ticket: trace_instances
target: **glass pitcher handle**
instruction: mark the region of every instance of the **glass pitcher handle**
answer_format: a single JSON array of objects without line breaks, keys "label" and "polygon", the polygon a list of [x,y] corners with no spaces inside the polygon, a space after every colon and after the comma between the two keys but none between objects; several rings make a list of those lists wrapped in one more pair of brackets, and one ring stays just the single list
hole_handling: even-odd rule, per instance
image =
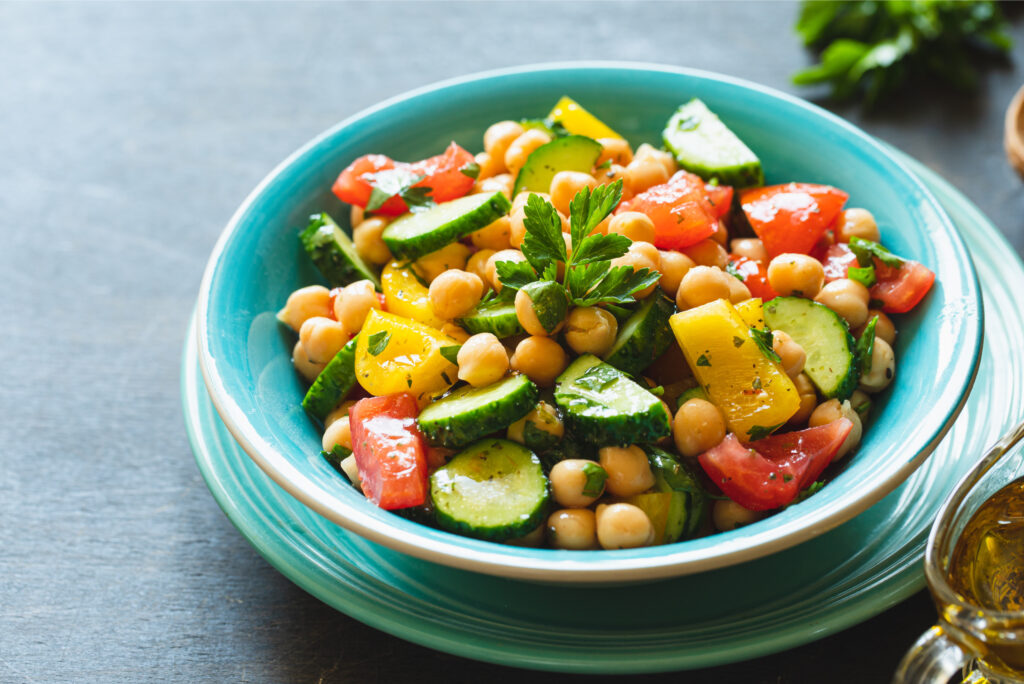
[{"label": "glass pitcher handle", "polygon": [[945,635],[941,627],[936,625],[924,633],[904,656],[892,680],[892,684],[946,684],[951,676],[961,671],[969,658],[962,649]]}]

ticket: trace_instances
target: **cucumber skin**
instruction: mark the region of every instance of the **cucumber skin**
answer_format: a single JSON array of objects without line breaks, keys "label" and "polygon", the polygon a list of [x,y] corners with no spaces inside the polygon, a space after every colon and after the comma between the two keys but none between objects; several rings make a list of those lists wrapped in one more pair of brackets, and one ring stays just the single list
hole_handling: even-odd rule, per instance
[{"label": "cucumber skin", "polygon": [[[522,190],[545,193],[549,191],[551,178],[559,171],[568,170],[590,173],[603,148],[598,142],[585,136],[571,134],[563,137],[558,137],[539,147],[531,153],[517,175],[512,196],[514,197]],[[565,147],[584,146],[593,146],[593,158],[587,168],[570,167],[547,163],[547,158],[562,152]],[[543,178],[545,174],[538,175],[533,168],[538,165],[554,168],[546,182],[538,182],[535,177]]]},{"label": "cucumber skin", "polygon": [[356,335],[342,348],[320,373],[308,390],[302,401],[303,408],[312,416],[323,422],[328,414],[343,400],[356,384],[356,377],[354,365],[356,343],[359,335]]},{"label": "cucumber skin", "polygon": [[[524,417],[536,406],[540,391],[532,381],[526,381],[513,387],[512,391],[500,399],[502,407],[495,407],[493,403],[458,415],[434,419],[424,420],[422,411],[418,420],[419,428],[431,445],[452,448],[464,447],[494,432],[505,429],[511,424]],[[427,409],[436,410],[444,405],[445,398],[432,403]],[[478,389],[488,390],[491,386]],[[498,382],[508,382],[507,378]],[[511,376],[519,378],[526,376]]]},{"label": "cucumber skin", "polygon": [[812,368],[805,367],[805,372],[826,399],[837,398],[841,401],[848,399],[857,388],[860,378],[859,371],[857,367],[855,351],[855,341],[851,334],[845,321],[830,309],[822,304],[801,298],[793,297],[777,297],[764,304],[764,319],[771,329],[780,328],[809,351],[810,345],[797,340],[798,335],[792,333],[783,326],[777,326],[770,320],[775,318],[778,304],[782,303],[786,300],[794,300],[812,304],[811,310],[818,310],[813,307],[820,307],[826,311],[834,318],[834,324],[842,329],[845,337],[846,349],[849,354],[849,370],[834,387],[827,389],[822,387],[819,383],[820,378],[816,378]]},{"label": "cucumber skin", "polygon": [[495,192],[487,201],[470,211],[446,223],[436,226],[434,230],[411,239],[407,238],[399,239],[388,234],[391,224],[383,230],[381,237],[395,258],[414,260],[438,250],[486,226],[507,214],[512,207],[509,201],[502,192]]},{"label": "cucumber skin", "polygon": [[685,521],[678,540],[691,538],[696,534],[706,516],[708,507],[708,496],[696,477],[689,470],[684,462],[668,452],[653,446],[644,447],[656,479],[655,490],[663,492],[670,492],[676,494],[685,494]]},{"label": "cucumber skin", "polygon": [[378,291],[382,288],[377,274],[365,264],[355,251],[354,246],[349,242],[350,253],[346,253],[344,249],[338,246],[334,238],[334,227],[344,234],[337,223],[326,213],[313,214],[306,228],[300,232],[299,237],[305,251],[331,287],[342,287],[361,280],[370,280]]},{"label": "cucumber skin", "polygon": [[[490,439],[477,442],[469,446],[432,474],[430,480],[430,495],[428,500],[433,507],[435,520],[439,527],[457,534],[493,541],[503,541],[523,536],[531,532],[546,519],[550,498],[548,481],[543,471],[539,458],[525,447],[514,442],[502,439]],[[472,452],[483,446],[491,444],[507,448],[505,445],[511,445],[530,454],[531,466],[536,466],[537,472],[544,482],[538,501],[533,510],[517,521],[501,525],[486,527],[462,520],[449,513],[445,508],[444,502],[438,502],[435,492],[435,481],[437,473],[442,469],[450,467],[459,457]]]},{"label": "cucumber skin", "polygon": [[500,339],[520,334],[525,332],[518,320],[513,302],[500,302],[492,304],[486,304],[471,311],[463,318],[457,319],[457,323],[471,334],[484,333],[491,333]]},{"label": "cucumber skin", "polygon": [[[760,160],[701,100],[694,98],[680,107],[670,118],[663,132],[663,141],[681,167],[700,176],[705,180],[716,178],[724,185],[729,185],[738,188],[754,187],[764,185],[764,173]],[[729,143],[735,142],[748,151],[753,159],[740,164],[723,167],[710,165],[696,161],[687,155],[687,151],[679,146],[674,138],[681,121],[695,116],[699,117],[698,127],[708,120],[718,121],[727,133],[726,138],[732,137]]]},{"label": "cucumber skin", "polygon": [[[589,400],[574,393],[573,382],[581,375],[594,366],[602,365],[620,376],[621,380],[632,384],[642,391],[647,391],[620,371],[592,355],[586,354],[576,359],[558,379],[554,395],[555,401],[562,413],[569,430],[586,442],[596,446],[626,446],[641,443],[653,443],[671,434],[670,417],[662,402],[652,394],[649,409],[643,412],[631,413],[621,413],[612,408],[604,406],[615,413],[611,415],[588,415],[586,407],[577,404],[590,404]],[[580,365],[588,366],[581,372],[577,371]]]},{"label": "cucumber skin", "polygon": [[657,290],[650,296],[655,298],[650,309],[645,311],[643,305],[622,326],[623,331],[635,318],[640,318],[640,323],[628,340],[624,340],[621,347],[618,338],[604,361],[630,375],[636,376],[653,363],[675,340],[674,335],[668,323],[670,316],[676,312],[675,304]]}]

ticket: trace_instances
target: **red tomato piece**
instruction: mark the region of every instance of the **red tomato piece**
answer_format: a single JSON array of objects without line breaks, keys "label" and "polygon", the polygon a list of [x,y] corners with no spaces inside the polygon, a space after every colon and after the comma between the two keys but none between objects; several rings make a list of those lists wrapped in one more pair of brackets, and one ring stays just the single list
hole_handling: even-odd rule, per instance
[{"label": "red tomato piece", "polygon": [[935,274],[928,268],[916,261],[906,260],[899,269],[886,266],[875,258],[875,266],[877,282],[870,289],[871,299],[882,302],[882,310],[887,313],[904,313],[910,311],[920,302],[930,289],[935,279]]},{"label": "red tomato piece", "polygon": [[734,255],[729,257],[734,266],[736,271],[740,274],[752,297],[761,299],[766,302],[778,296],[769,283],[767,275],[767,267],[761,263],[748,258]]},{"label": "red tomato piece", "polygon": [[856,256],[845,243],[838,243],[830,246],[825,253],[823,259],[821,259],[824,269],[826,283],[836,280],[848,278],[848,268],[857,266],[857,260]]},{"label": "red tomato piece", "polygon": [[745,508],[757,511],[771,510],[791,503],[801,490],[811,485],[831,461],[852,429],[853,423],[844,417],[826,425],[767,437],[745,446],[731,433],[718,445],[699,456],[699,462],[707,474],[726,496]]},{"label": "red tomato piece", "polygon": [[708,200],[711,204],[716,217],[719,219],[723,218],[729,212],[734,192],[731,186],[705,184],[705,193]]},{"label": "red tomato piece", "polygon": [[848,198],[848,194],[830,186],[802,183],[789,184],[750,189],[740,192],[740,202],[751,226],[763,243],[770,258],[786,253],[809,254],[829,227],[835,220]]},{"label": "red tomato piece", "polygon": [[419,410],[415,397],[408,392],[362,399],[349,409],[353,449],[364,493],[372,501],[383,509],[392,510],[422,505],[426,501],[428,490],[428,473],[425,441],[417,426],[416,420]]},{"label": "red tomato piece", "polygon": [[726,192],[731,193],[732,189],[719,189],[715,192],[717,204],[712,204],[703,180],[699,176],[680,170],[665,183],[652,187],[621,204],[616,212],[635,211],[646,214],[655,224],[655,246],[661,249],[682,249],[693,245],[713,235],[718,229],[718,206],[728,209],[728,202],[724,201]]},{"label": "red tomato piece", "polygon": [[[475,180],[461,171],[475,160],[472,154],[452,142],[443,154],[413,163],[396,162],[385,156],[373,154],[360,157],[342,171],[331,189],[340,200],[365,208],[370,199],[374,185],[386,174],[397,173],[425,177],[411,187],[430,187],[429,195],[436,202],[444,202],[464,196],[472,190]],[[373,210],[375,214],[396,216],[409,211],[406,204],[400,197],[391,197],[379,209]]]}]

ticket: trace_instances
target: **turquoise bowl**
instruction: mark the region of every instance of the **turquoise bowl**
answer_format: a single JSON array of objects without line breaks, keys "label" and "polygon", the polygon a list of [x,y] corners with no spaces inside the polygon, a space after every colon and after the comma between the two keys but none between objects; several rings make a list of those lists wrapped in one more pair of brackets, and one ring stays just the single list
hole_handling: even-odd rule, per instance
[{"label": "turquoise bowl", "polygon": [[[897,486],[928,457],[962,408],[974,378],[980,354],[983,312],[978,283],[967,249],[938,202],[908,170],[868,135],[824,110],[777,91],[716,74],[655,65],[623,63],[572,63],[523,67],[455,79],[398,96],[343,121],[287,158],[258,185],[229,222],[213,251],[200,289],[197,342],[202,373],[215,407],[239,444],[280,486],[324,517],[377,543],[426,560],[483,573],[546,582],[634,582],[704,571],[767,555],[814,537],[861,513]],[[417,524],[372,506],[319,457],[321,435],[299,406],[305,389],[289,363],[294,334],[278,325],[274,315],[292,290],[321,280],[298,245],[297,232],[312,212],[327,211],[345,224],[348,212],[330,193],[331,182],[352,159],[372,151],[410,160],[435,154],[452,140],[471,150],[481,149],[485,127],[501,119],[543,116],[562,94],[569,94],[628,138],[632,144],[658,143],[663,124],[678,105],[692,97],[701,97],[763,160],[768,183],[805,181],[832,184],[850,192],[850,205],[870,208],[881,227],[885,244],[897,253],[923,262],[938,274],[935,288],[911,314],[898,317],[897,379],[877,401],[861,447],[838,476],[818,494],[767,519],[734,531],[672,545],[631,550],[582,552],[521,548],[474,540]]]}]

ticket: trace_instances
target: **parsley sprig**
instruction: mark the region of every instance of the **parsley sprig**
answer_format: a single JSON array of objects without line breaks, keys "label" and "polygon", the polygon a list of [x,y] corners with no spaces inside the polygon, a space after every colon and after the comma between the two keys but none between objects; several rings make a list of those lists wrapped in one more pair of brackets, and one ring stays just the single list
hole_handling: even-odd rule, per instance
[{"label": "parsley sprig", "polygon": [[610,215],[621,200],[623,182],[619,180],[612,184],[582,189],[570,203],[570,230],[571,250],[567,250],[561,227],[561,218],[553,205],[536,195],[530,195],[524,208],[526,233],[521,249],[527,261],[521,262],[502,261],[496,264],[499,278],[504,286],[518,290],[538,280],[558,282],[558,264],[564,264],[564,271],[561,282],[567,292],[570,303],[576,306],[593,306],[599,304],[631,304],[636,293],[658,282],[661,273],[645,268],[636,270],[629,266],[613,266],[612,261],[628,252],[631,241],[623,235],[594,233],[595,228]]},{"label": "parsley sprig", "polygon": [[398,167],[377,172],[369,176],[368,180],[372,188],[370,197],[365,208],[366,212],[372,212],[381,208],[387,201],[396,196],[402,199],[411,210],[423,209],[434,206],[435,202],[430,195],[433,188],[415,185],[424,180],[426,176],[422,174],[418,174],[406,168]]}]

